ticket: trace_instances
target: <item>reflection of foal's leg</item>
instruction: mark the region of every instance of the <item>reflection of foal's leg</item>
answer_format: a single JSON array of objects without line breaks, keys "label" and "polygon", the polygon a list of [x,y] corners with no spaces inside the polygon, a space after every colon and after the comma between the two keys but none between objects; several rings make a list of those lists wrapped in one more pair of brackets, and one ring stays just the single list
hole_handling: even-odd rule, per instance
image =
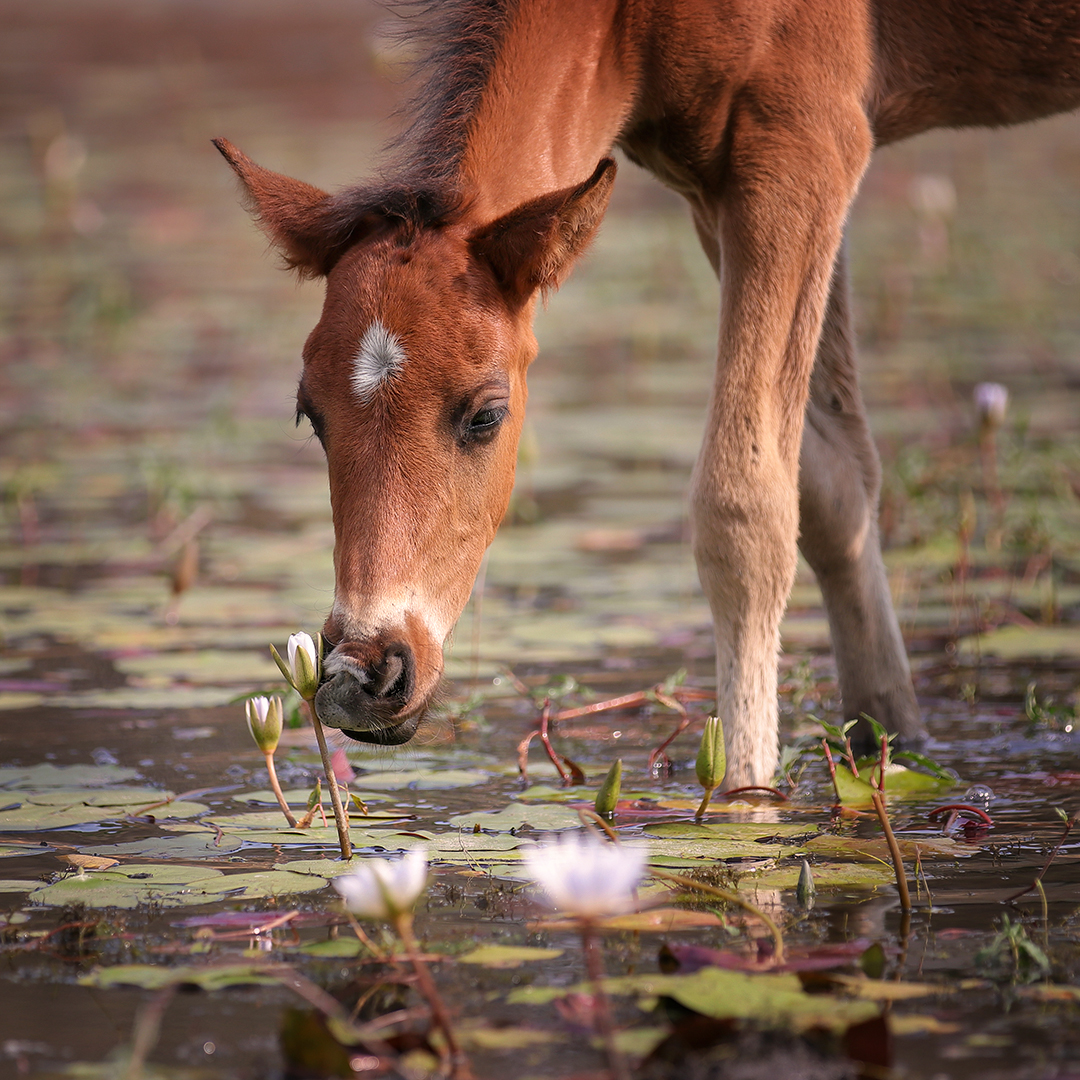
[{"label": "reflection of foal's leg", "polygon": [[877,522],[880,464],[866,421],[855,368],[854,341],[849,308],[846,259],[843,249],[838,257],[812,379],[801,450],[800,471],[800,548],[818,577],[828,614],[846,720],[866,713],[908,739],[921,733],[922,727],[903,644],[881,556]]}]

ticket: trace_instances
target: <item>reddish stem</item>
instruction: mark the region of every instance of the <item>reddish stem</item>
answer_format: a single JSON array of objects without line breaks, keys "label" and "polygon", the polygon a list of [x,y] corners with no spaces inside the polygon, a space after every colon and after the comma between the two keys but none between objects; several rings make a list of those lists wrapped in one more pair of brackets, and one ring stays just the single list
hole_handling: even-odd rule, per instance
[{"label": "reddish stem", "polygon": [[980,808],[967,804],[948,804],[934,808],[928,812],[927,817],[930,822],[935,822],[945,814],[966,814],[978,819],[991,826],[995,824],[990,815]]},{"label": "reddish stem", "polygon": [[777,789],[772,787],[755,785],[750,785],[728,790],[723,793],[725,798],[735,795],[752,792],[757,792],[769,794],[781,801],[788,801],[788,796]]},{"label": "reddish stem", "polygon": [[826,738],[821,739],[825,760],[827,764],[836,797],[836,805],[840,805],[842,801],[839,790],[836,770],[832,755],[831,749]]}]

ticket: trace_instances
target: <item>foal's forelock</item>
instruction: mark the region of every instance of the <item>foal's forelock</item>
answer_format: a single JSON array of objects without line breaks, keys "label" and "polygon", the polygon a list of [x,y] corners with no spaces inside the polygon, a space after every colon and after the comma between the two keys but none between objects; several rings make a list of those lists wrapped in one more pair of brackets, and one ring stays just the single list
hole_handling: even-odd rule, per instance
[{"label": "foal's forelock", "polygon": [[353,391],[361,402],[366,402],[387,381],[400,371],[406,360],[406,354],[402,343],[398,337],[386,328],[380,320],[376,319],[365,332],[353,361],[353,366],[350,379]]}]

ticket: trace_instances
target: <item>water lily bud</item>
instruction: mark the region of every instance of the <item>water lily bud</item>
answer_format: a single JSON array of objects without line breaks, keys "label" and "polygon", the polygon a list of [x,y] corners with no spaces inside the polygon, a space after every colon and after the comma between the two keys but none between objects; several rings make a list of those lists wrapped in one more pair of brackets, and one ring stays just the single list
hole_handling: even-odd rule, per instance
[{"label": "water lily bud", "polygon": [[1006,387],[998,383],[987,383],[978,383],[974,388],[973,399],[981,425],[988,427],[997,427],[1004,421],[1008,402],[1008,392]]},{"label": "water lily bud", "polygon": [[695,765],[697,779],[706,792],[710,792],[720,785],[726,773],[726,754],[722,721],[717,715],[707,719]]},{"label": "water lily bud", "polygon": [[249,729],[256,744],[264,754],[271,754],[275,751],[282,732],[283,718],[281,699],[277,696],[271,697],[260,696],[246,700],[246,713]]},{"label": "water lily bud", "polygon": [[571,835],[554,843],[526,850],[525,867],[530,877],[543,888],[550,907],[585,920],[632,911],[637,905],[636,889],[645,871],[646,853],[643,848],[605,843],[591,836],[580,839]]},{"label": "water lily bud", "polygon": [[610,768],[597,794],[595,802],[595,812],[602,817],[609,817],[613,815],[619,799],[621,789],[622,759],[617,759]]},{"label": "water lily bud", "polygon": [[796,897],[800,906],[808,910],[813,907],[816,890],[808,860],[803,859],[796,888]]},{"label": "water lily bud", "polygon": [[270,648],[273,658],[287,681],[307,702],[312,700],[318,688],[319,678],[319,648],[309,634],[302,632],[290,636],[287,647],[287,664],[272,644]]},{"label": "water lily bud", "polygon": [[348,910],[361,918],[390,920],[411,912],[427,883],[427,853],[415,847],[402,859],[394,861],[379,859],[365,859],[354,872],[333,878],[333,888],[341,895]]}]

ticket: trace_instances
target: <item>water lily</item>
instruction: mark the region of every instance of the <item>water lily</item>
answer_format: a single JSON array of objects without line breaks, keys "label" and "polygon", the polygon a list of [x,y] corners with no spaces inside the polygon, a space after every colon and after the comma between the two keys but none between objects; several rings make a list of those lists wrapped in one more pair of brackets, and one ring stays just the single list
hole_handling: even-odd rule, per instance
[{"label": "water lily", "polygon": [[287,653],[292,685],[305,700],[310,700],[318,687],[318,650],[314,641],[310,635],[303,631],[290,636],[287,645]]},{"label": "water lily", "polygon": [[526,852],[525,861],[527,872],[543,889],[551,907],[585,920],[623,913],[637,907],[635,890],[645,871],[646,852],[641,848],[609,844],[592,837],[580,838],[572,836]]},{"label": "water lily", "polygon": [[363,918],[395,921],[401,916],[411,912],[427,883],[427,855],[422,849],[413,849],[404,858],[394,861],[382,859],[366,859],[355,871],[335,878],[332,883],[337,892],[341,895],[348,910]]},{"label": "water lily", "polygon": [[246,714],[248,726],[255,743],[264,754],[271,754],[275,751],[283,729],[283,718],[282,703],[279,697],[259,696],[246,700]]},{"label": "water lily", "polygon": [[258,696],[247,700],[245,704],[246,716],[249,730],[256,744],[264,755],[269,781],[279,805],[290,827],[295,827],[297,823],[282,792],[274,764],[274,756],[283,728],[283,712],[281,699],[277,697]]}]

